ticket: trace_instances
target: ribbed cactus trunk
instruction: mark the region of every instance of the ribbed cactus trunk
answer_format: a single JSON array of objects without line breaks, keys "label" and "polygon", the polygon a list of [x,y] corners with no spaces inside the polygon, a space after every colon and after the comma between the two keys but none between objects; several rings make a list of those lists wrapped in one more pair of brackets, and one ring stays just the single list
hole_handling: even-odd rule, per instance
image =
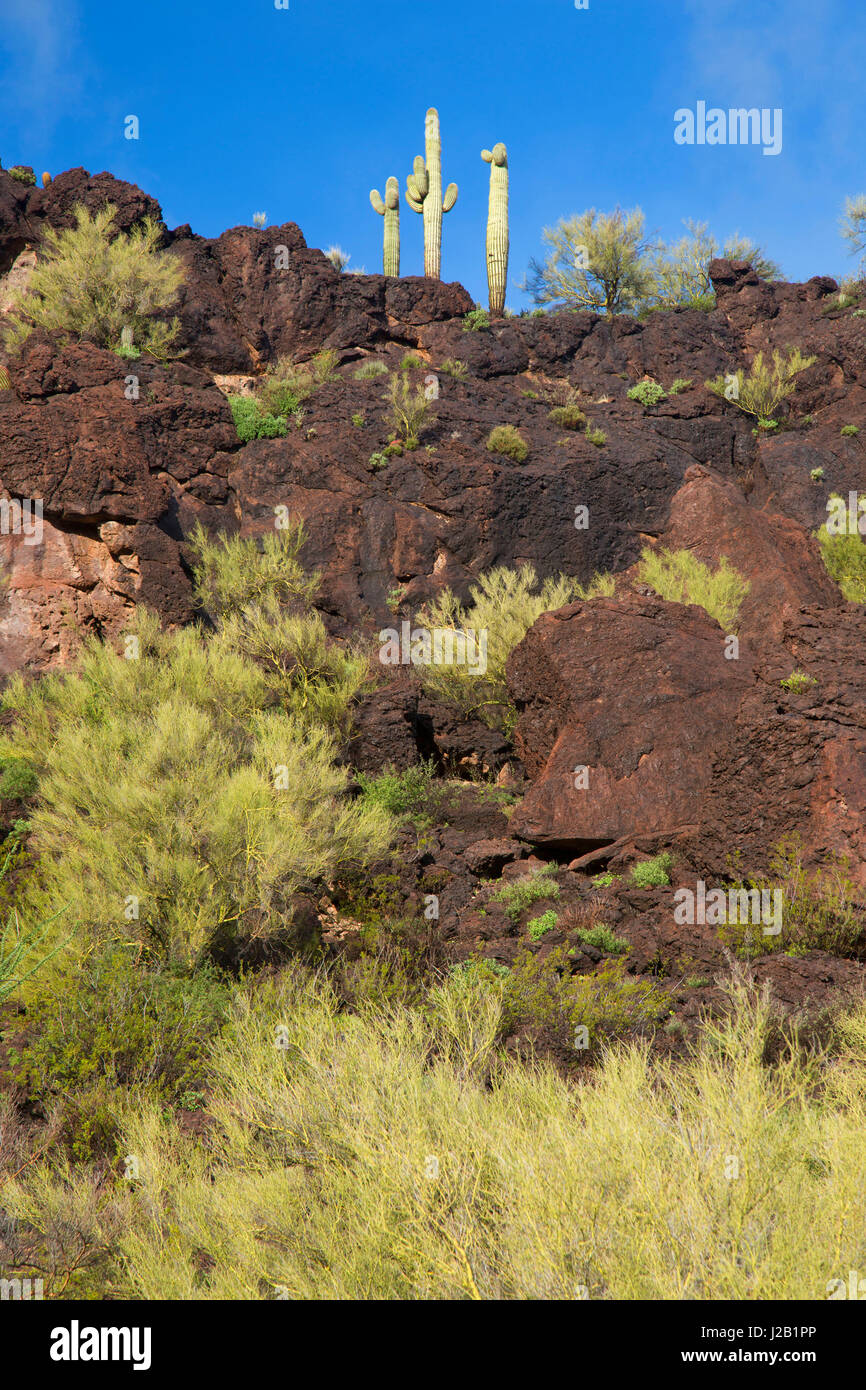
[{"label": "ribbed cactus trunk", "polygon": [[425,257],[425,276],[439,280],[441,273],[442,226],[443,221],[441,138],[438,112],[432,108],[426,114],[425,133],[426,166],[429,186],[423,209]]},{"label": "ribbed cactus trunk", "polygon": [[384,217],[384,242],[383,265],[385,275],[399,277],[400,273],[400,202],[399,181],[394,175],[387,179],[385,198],[381,197],[377,189],[370,192],[371,203],[375,211]]},{"label": "ribbed cactus trunk", "polygon": [[426,114],[425,131],[426,159],[418,155],[414,162],[414,171],[407,181],[407,200],[414,211],[423,214],[424,228],[425,277],[441,279],[441,258],[443,213],[450,211],[457,201],[458,191],[456,183],[449,184],[443,200],[441,145],[439,118],[436,108],[430,108]]},{"label": "ribbed cactus trunk", "polygon": [[481,155],[482,159],[491,165],[491,171],[486,251],[490,314],[500,317],[504,316],[510,244],[509,231],[509,179],[507,149],[503,143],[497,143],[492,151],[484,150]]}]

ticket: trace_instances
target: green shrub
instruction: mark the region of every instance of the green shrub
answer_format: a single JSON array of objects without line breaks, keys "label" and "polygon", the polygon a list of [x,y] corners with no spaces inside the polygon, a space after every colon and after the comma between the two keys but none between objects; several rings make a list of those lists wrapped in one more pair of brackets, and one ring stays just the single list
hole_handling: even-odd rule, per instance
[{"label": "green shrub", "polygon": [[610,871],[606,871],[593,877],[592,881],[595,886],[604,887],[610,886],[615,882],[619,881],[619,876]]},{"label": "green shrub", "polygon": [[538,917],[530,920],[527,926],[527,931],[531,941],[536,942],[548,933],[556,929],[558,921],[557,913],[553,909],[549,909]]},{"label": "green shrub", "polygon": [[631,881],[637,888],[645,888],[668,885],[670,881],[669,872],[673,862],[671,854],[667,852],[663,852],[649,859],[635,864],[631,872]]},{"label": "green shrub", "polygon": [[355,428],[363,428],[366,424],[366,420],[363,414],[359,412],[352,415],[352,423]]},{"label": "green shrub", "polygon": [[535,902],[541,900],[558,898],[560,891],[559,886],[551,877],[556,871],[556,865],[546,865],[545,867],[524,877],[503,882],[500,887],[491,897],[492,902],[501,903],[511,921],[516,924],[525,910]]},{"label": "green shrub", "polygon": [[435,774],[435,769],[431,759],[410,767],[401,773],[390,768],[375,778],[360,771],[355,776],[361,789],[363,802],[371,808],[380,808],[389,814],[402,817],[422,814],[429,800],[432,780]]},{"label": "green shrub", "polygon": [[417,369],[423,368],[427,365],[420,357],[412,353],[406,353],[402,359],[400,365],[400,370],[404,372]]},{"label": "green shrub", "polygon": [[26,800],[35,793],[38,783],[38,779],[33,769],[24,759],[14,758],[0,762],[0,799],[17,800]]},{"label": "green shrub", "polygon": [[285,418],[266,412],[255,397],[235,395],[228,398],[238,438],[245,443],[255,439],[283,437],[288,433]]},{"label": "green shrub", "polygon": [[432,414],[430,402],[427,398],[423,384],[413,388],[406,376],[398,372],[391,375],[385,399],[389,407],[386,417],[386,423],[390,431],[401,439],[408,450],[417,449],[421,433]]},{"label": "green shrub", "polygon": [[169,1102],[205,1081],[205,1061],[210,1041],[217,1035],[226,1018],[232,990],[211,966],[203,965],[190,975],[165,968],[146,968],[129,947],[116,945],[84,962],[80,970],[63,981],[61,988],[30,1004],[24,1046],[15,1053],[14,1079],[31,1097],[42,1098],[49,1089],[75,1091],[96,1076],[104,1077],[112,1087],[147,1086]]},{"label": "green shrub", "polygon": [[853,532],[830,532],[826,524],[818,531],[818,541],[823,562],[828,573],[839,586],[846,601],[866,605],[866,543],[859,533]]},{"label": "green shrub", "polygon": [[151,614],[138,613],[138,659],[125,659],[94,640],[86,642],[77,668],[28,685],[16,677],[3,698],[18,720],[0,741],[0,756],[24,757],[40,780],[31,826],[38,868],[21,904],[24,921],[48,918],[65,906],[82,949],[92,940],[140,940],[170,960],[185,964],[207,954],[291,931],[294,896],[301,885],[332,876],[339,864],[374,860],[389,844],[394,825],[382,811],[347,799],[348,773],[336,765],[338,745],[331,729],[344,734],[351,704],[367,676],[367,659],[330,643],[320,617],[308,604],[315,577],[305,576],[296,559],[303,532],[298,527],[266,537],[261,556],[251,540],[209,541],[200,530],[192,538],[199,597],[214,613],[218,631],[208,638],[197,628],[162,633]]},{"label": "green shrub", "polygon": [[387,466],[390,457],[386,452],[377,451],[370,455],[367,465],[368,469],[372,472],[376,472]]},{"label": "green shrub", "polygon": [[549,419],[559,427],[571,430],[576,430],[585,426],[587,422],[584,412],[576,405],[565,405],[555,407],[549,413]]},{"label": "green shrub", "polygon": [[[231,993],[207,965],[190,975],[144,968],[129,946],[114,946],[80,964],[73,973],[61,975],[54,990],[30,1002],[24,1039],[11,1053],[7,1080],[19,1089],[25,1100],[48,1110],[59,1101],[64,1113],[64,1128],[75,1158],[87,1157],[112,1134],[118,1090],[145,1090],[166,1103],[177,1103],[184,1093],[205,1083],[207,1049],[225,1020]],[[113,1095],[115,1106],[104,1104]]]},{"label": "green shrub", "polygon": [[840,432],[842,437],[853,437],[859,435],[859,427],[853,424],[849,424],[842,427]]},{"label": "green shrub", "polygon": [[465,315],[463,321],[463,331],[468,332],[476,332],[489,329],[490,325],[490,317],[488,311],[481,308],[476,308]]},{"label": "green shrub", "polygon": [[733,886],[736,891],[781,892],[781,932],[775,935],[765,934],[762,923],[731,921],[718,930],[721,940],[745,957],[781,952],[800,956],[809,950],[823,950],[834,956],[862,958],[864,945],[864,920],[862,908],[858,907],[858,888],[853,880],[851,863],[844,855],[831,856],[825,865],[809,869],[804,866],[800,844],[793,837],[781,841],[773,853],[767,874],[737,881]]},{"label": "green shrub", "polygon": [[799,669],[792,672],[790,676],[780,682],[782,688],[791,692],[799,694],[808,692],[813,687],[817,685],[817,680]]},{"label": "green shrub", "polygon": [[8,171],[10,176],[26,186],[36,186],[36,178],[34,172],[30,169],[23,166],[12,166]]},{"label": "green shrub", "polygon": [[109,349],[121,342],[123,327],[132,327],[136,344],[158,358],[169,356],[181,328],[177,318],[168,324],[157,318],[174,304],[186,272],[178,257],[158,249],[162,234],[161,226],[148,217],[128,234],[117,234],[112,230],[117,208],[109,203],[93,215],[81,204],[74,209],[76,227],[59,230],[46,226],[38,265],[33,270],[27,289],[16,296],[3,328],[7,345],[17,349],[35,328],[60,334],[63,339],[89,337]]},{"label": "green shrub", "polygon": [[310,370],[314,384],[318,386],[324,385],[335,378],[340,359],[338,351],[331,349],[322,349],[311,358]]},{"label": "green shrub", "polygon": [[823,481],[825,474],[823,467],[816,467],[810,471],[810,480],[815,483]]},{"label": "green shrub", "polygon": [[628,390],[627,395],[629,399],[637,401],[646,407],[653,406],[667,399],[667,394],[659,384],[653,381],[641,381]]},{"label": "green shrub", "polygon": [[440,364],[439,370],[441,374],[446,374],[457,380],[465,380],[468,375],[468,368],[465,362],[459,359],[447,358]]},{"label": "green shrub", "polygon": [[594,927],[579,930],[577,934],[581,941],[609,954],[621,954],[627,952],[629,948],[629,942],[622,938],[617,937],[605,923],[599,923]]},{"label": "green shrub", "polygon": [[723,555],[715,572],[686,550],[674,551],[662,548],[655,551],[645,547],[638,570],[638,578],[653,589],[664,600],[701,606],[727,632],[735,631],[741,606],[751,586]]},{"label": "green shrub", "polygon": [[561,1031],[571,1042],[578,1027],[587,1028],[589,1047],[594,1048],[603,1040],[619,1036],[661,1019],[668,1010],[670,995],[655,983],[628,976],[622,959],[607,962],[592,974],[572,974],[568,947],[559,945],[542,958],[529,950],[516,958],[504,988],[503,1004],[507,1023],[513,1027],[522,1023]]},{"label": "green shrub", "polygon": [[669,395],[676,395],[690,388],[693,384],[693,380],[677,378],[673,383],[669,390]]},{"label": "green shrub", "polygon": [[366,362],[354,372],[355,380],[364,380],[373,379],[388,374],[388,368],[385,363],[375,359]]},{"label": "green shrub", "polygon": [[433,697],[454,704],[465,714],[476,714],[492,727],[501,727],[510,723],[514,716],[505,676],[505,665],[510,654],[541,613],[557,609],[579,597],[581,587],[575,579],[560,576],[540,582],[532,566],[525,565],[516,570],[501,567],[484,574],[470,590],[470,604],[466,606],[449,590],[444,591],[418,615],[418,621],[427,628],[463,633],[470,631],[487,636],[486,673],[477,675],[466,665],[430,665],[419,668],[419,675],[426,689]]},{"label": "green shrub", "polygon": [[589,443],[597,447],[602,447],[606,442],[606,434],[602,429],[593,427],[589,422],[585,432],[585,437]]},{"label": "green shrub", "polygon": [[[748,374],[739,369],[735,374],[736,392],[731,402],[741,410],[759,420],[772,420],[779,405],[794,393],[797,376],[817,361],[816,357],[804,357],[798,348],[790,348],[786,355],[778,349],[774,350],[772,364],[765,362],[762,352],[757,352]],[[724,399],[729,399],[730,381],[722,375],[705,383],[709,390]]]},{"label": "green shrub", "polygon": [[488,451],[506,456],[518,463],[523,463],[529,455],[529,446],[516,428],[510,425],[496,426],[490,433],[486,442]]}]

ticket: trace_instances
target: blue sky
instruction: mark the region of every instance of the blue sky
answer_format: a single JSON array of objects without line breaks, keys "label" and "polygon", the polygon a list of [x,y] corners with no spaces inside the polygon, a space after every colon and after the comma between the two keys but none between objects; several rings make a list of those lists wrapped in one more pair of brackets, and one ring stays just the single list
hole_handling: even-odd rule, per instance
[{"label": "blue sky", "polygon": [[[643,207],[649,230],[673,240],[686,216],[706,221],[720,239],[737,230],[760,241],[792,280],[853,269],[837,227],[845,197],[866,190],[866,13],[856,0],[630,0],[591,0],[584,11],[569,0],[289,0],[288,10],[276,10],[274,0],[150,0],[131,6],[112,0],[0,0],[0,159],[53,172],[80,165],[136,182],[161,202],[167,222],[213,236],[266,210],[270,224],[296,220],[311,246],[339,244],[352,255],[351,266],[381,271],[382,223],[369,206],[368,191],[396,173],[402,186],[423,143],[425,109],[437,105],[442,121],[444,179],[460,184],[459,202],[444,220],[443,278],[461,280],[476,298],[487,300],[484,250],[489,171],[479,151],[501,140],[508,145],[511,171],[510,307],[527,302],[516,287],[531,256],[541,254],[541,228],[584,208]],[[673,141],[674,111],[702,100],[715,107],[781,107],[784,147],[775,158],[752,146],[678,146]],[[421,220],[402,202],[403,273],[423,272]],[[138,115],[141,139],[124,139],[124,118]]]}]

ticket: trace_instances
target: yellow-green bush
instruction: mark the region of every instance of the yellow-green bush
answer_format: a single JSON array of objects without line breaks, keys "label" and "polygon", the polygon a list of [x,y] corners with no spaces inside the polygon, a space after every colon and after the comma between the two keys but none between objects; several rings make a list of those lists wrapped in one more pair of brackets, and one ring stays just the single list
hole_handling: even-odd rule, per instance
[{"label": "yellow-green bush", "polygon": [[[453,977],[426,1011],[395,1008],[379,1016],[347,1014],[325,983],[294,972],[239,1001],[232,1027],[214,1045],[210,1143],[201,1145],[150,1104],[125,1118],[123,1151],[135,1161],[136,1180],[96,1188],[89,1174],[33,1163],[4,1187],[4,1207],[49,1248],[47,1293],[95,1279],[91,1270],[114,1255],[100,1282],[117,1296],[162,1300],[302,1298],[403,1299],[825,1300],[828,1282],[865,1265],[866,1232],[866,1024],[862,1008],[840,1022],[832,1049],[822,1056],[785,1045],[773,1066],[766,1064],[768,1040],[778,1027],[765,998],[736,983],[731,1014],[709,1023],[698,1053],[685,1063],[652,1060],[645,1045],[615,1046],[580,1085],[568,1084],[547,1065],[515,1066],[499,1061],[500,995],[495,981]],[[80,1233],[74,1247],[49,1237],[72,1228]]]},{"label": "yellow-green bush", "polygon": [[513,719],[505,677],[505,666],[509,655],[541,614],[558,608],[585,594],[577,580],[561,575],[540,582],[533,567],[527,563],[516,570],[501,566],[484,574],[470,590],[470,604],[466,606],[449,590],[444,590],[417,618],[427,628],[487,634],[486,674],[474,674],[467,665],[431,665],[418,668],[421,678],[431,695],[455,704],[466,714],[476,714],[491,726],[507,724]]},{"label": "yellow-green bush", "polygon": [[818,539],[823,562],[830,576],[839,586],[845,599],[852,603],[866,604],[866,543],[860,534],[852,530],[846,531],[830,532],[826,524],[818,531]]},{"label": "yellow-green bush", "polygon": [[762,352],[757,352],[748,372],[739,369],[733,375],[736,381],[736,390],[732,393],[730,379],[723,375],[706,383],[707,388],[720,397],[728,399],[741,410],[759,420],[769,420],[782,402],[794,393],[797,376],[817,361],[815,356],[805,357],[798,348],[789,348],[786,354],[775,348],[771,362],[765,360]]},{"label": "yellow-green bush", "polygon": [[161,358],[169,354],[181,328],[176,318],[170,324],[159,319],[176,301],[185,274],[182,262],[175,255],[159,250],[162,229],[149,217],[127,234],[116,232],[113,225],[117,209],[108,203],[92,215],[82,204],[74,208],[76,227],[61,230],[45,227],[43,248],[26,290],[17,296],[5,323],[4,336],[8,347],[17,348],[36,327],[77,339],[87,334],[104,347],[119,348],[124,327],[132,328],[136,345]]},{"label": "yellow-green bush", "polygon": [[308,606],[309,585],[296,563],[298,533],[290,530],[266,544],[261,569],[254,542],[216,544],[197,537],[200,590],[218,610],[218,631],[208,638],[196,627],[165,634],[147,613],[139,613],[131,660],[92,640],[86,643],[77,669],[28,684],[17,677],[3,696],[17,720],[4,735],[0,752],[25,759],[40,781],[32,818],[32,846],[39,862],[21,904],[22,915],[39,921],[64,909],[63,928],[82,939],[136,941],[182,963],[237,942],[272,936],[290,924],[292,898],[302,884],[329,877],[342,864],[372,860],[387,847],[393,824],[382,808],[347,799],[348,773],[334,763],[338,745],[328,724],[339,729],[367,668],[363,658],[331,648],[320,619]]},{"label": "yellow-green bush", "polygon": [[664,600],[701,606],[727,632],[735,632],[741,606],[751,586],[723,555],[715,572],[687,550],[673,551],[664,548],[653,550],[647,547],[643,552],[637,573],[640,580],[652,588]]}]

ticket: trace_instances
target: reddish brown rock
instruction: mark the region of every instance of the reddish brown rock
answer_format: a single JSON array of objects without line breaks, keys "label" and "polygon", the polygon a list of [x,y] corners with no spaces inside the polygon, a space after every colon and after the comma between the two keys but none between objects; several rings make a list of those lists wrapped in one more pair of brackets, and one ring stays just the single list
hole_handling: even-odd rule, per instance
[{"label": "reddish brown rock", "polygon": [[508,681],[520,713],[515,742],[534,785],[511,818],[512,833],[542,847],[579,854],[632,833],[676,832],[698,821],[717,748],[726,742],[730,726],[750,679],[750,663],[747,653],[738,661],[725,660],[724,634],[701,609],[636,598],[621,601],[601,599],[568,607],[540,618],[508,661]]}]

